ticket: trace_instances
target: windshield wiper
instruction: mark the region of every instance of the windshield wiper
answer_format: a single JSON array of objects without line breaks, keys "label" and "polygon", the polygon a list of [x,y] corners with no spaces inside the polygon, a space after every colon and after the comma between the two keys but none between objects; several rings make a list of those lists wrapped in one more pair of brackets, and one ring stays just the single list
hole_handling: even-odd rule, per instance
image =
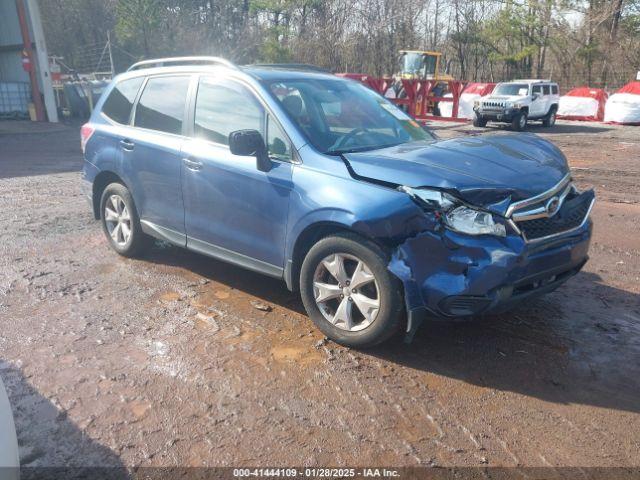
[{"label": "windshield wiper", "polygon": [[332,155],[338,155],[348,153],[355,153],[376,150],[393,147],[407,142],[399,142],[397,143],[386,144],[380,145],[357,147],[349,149],[345,149],[329,150],[324,153]]}]

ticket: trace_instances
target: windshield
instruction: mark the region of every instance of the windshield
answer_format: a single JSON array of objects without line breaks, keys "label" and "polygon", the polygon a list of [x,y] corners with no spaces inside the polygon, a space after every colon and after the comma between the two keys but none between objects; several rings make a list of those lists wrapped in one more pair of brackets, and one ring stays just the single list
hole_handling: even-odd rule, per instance
[{"label": "windshield", "polygon": [[520,84],[507,83],[503,84],[499,84],[495,89],[493,93],[494,95],[498,95],[521,96],[528,95],[528,84]]},{"label": "windshield", "polygon": [[337,79],[316,79],[309,78],[287,81],[278,81],[269,84],[270,91],[281,104],[290,117],[306,135],[311,144],[323,153],[334,154],[377,149],[419,140],[432,140],[436,138],[426,131],[415,121],[389,101],[359,83]]},{"label": "windshield", "polygon": [[406,74],[415,75],[423,77],[429,77],[435,75],[436,63],[436,56],[430,55],[425,55],[421,53],[413,52],[403,53],[401,59],[402,63],[401,68],[401,73]]}]

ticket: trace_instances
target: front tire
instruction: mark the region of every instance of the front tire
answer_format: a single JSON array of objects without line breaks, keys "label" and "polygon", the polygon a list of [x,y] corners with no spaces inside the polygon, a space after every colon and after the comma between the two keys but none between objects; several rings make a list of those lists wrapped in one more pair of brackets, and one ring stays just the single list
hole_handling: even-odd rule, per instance
[{"label": "front tire", "polygon": [[526,129],[527,123],[527,113],[521,111],[516,114],[512,120],[511,126],[513,130],[518,131],[522,131]]},{"label": "front tire", "polygon": [[390,338],[399,329],[403,311],[403,298],[401,282],[387,269],[389,257],[378,245],[357,235],[345,233],[324,238],[314,245],[307,254],[303,262],[300,277],[300,290],[305,309],[318,328],[329,338],[340,344],[350,347],[361,348],[374,346]]},{"label": "front tire", "polygon": [[150,245],[152,239],[142,231],[137,211],[132,197],[128,189],[120,183],[111,183],[103,191],[100,202],[101,222],[104,233],[112,248],[118,253],[126,257],[133,257],[138,255]]},{"label": "front tire", "polygon": [[473,121],[473,125],[476,127],[480,127],[482,128],[486,127],[487,123],[487,120],[477,115],[476,115]]}]

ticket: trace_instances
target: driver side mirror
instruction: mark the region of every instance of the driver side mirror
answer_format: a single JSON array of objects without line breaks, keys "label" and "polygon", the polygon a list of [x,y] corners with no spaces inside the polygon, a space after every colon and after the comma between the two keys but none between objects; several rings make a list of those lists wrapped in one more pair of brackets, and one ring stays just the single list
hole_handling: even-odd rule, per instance
[{"label": "driver side mirror", "polygon": [[229,133],[229,146],[232,154],[242,156],[255,156],[257,161],[257,170],[264,172],[268,172],[271,168],[271,163],[263,137],[257,130],[239,130]]}]

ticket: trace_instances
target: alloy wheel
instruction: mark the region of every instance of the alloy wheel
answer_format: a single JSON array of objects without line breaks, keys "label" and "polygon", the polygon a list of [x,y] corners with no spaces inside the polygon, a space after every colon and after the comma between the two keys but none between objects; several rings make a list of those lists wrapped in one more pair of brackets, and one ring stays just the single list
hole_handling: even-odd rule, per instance
[{"label": "alloy wheel", "polygon": [[353,332],[363,330],[373,323],[380,309],[380,294],[377,281],[370,268],[361,260],[353,255],[342,253],[337,253],[325,257],[316,268],[313,279],[313,291],[316,304],[326,320],[338,328]]},{"label": "alloy wheel", "polygon": [[521,114],[519,121],[519,125],[521,129],[525,127],[527,122],[527,117],[525,116],[527,115]]},{"label": "alloy wheel", "polygon": [[118,195],[113,194],[106,200],[104,216],[106,227],[113,241],[119,246],[125,246],[128,242],[131,236],[131,218],[124,200]]}]

